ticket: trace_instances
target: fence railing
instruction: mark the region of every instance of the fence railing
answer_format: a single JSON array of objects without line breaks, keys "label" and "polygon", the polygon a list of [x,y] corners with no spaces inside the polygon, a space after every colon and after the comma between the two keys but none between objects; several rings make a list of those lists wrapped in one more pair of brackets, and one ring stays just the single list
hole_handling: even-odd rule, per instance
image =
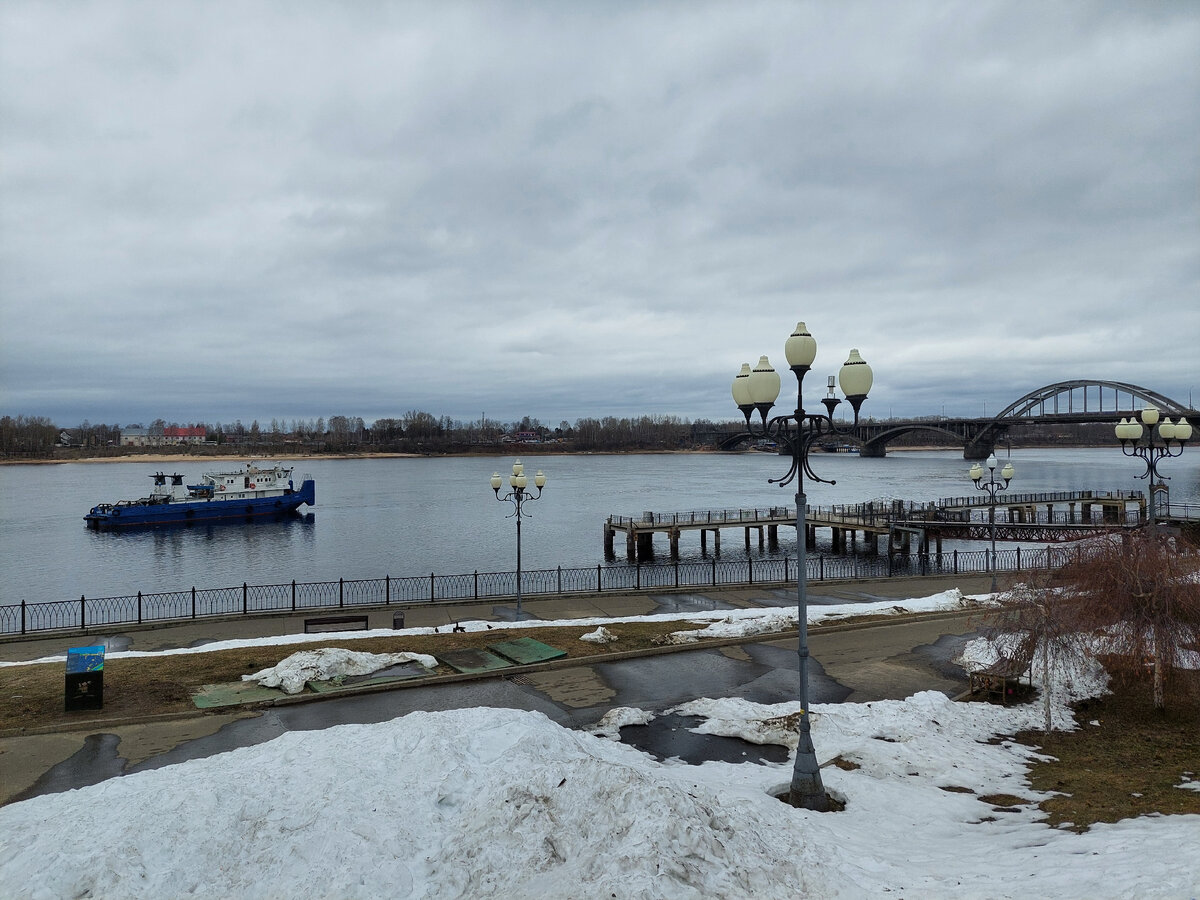
[{"label": "fence railing", "polygon": [[[326,610],[344,608],[515,598],[516,572],[477,573],[368,579],[238,586],[136,594],[124,596],[0,605],[0,635],[26,634],[138,623],[181,621],[226,616]],[[755,559],[678,561],[670,563],[526,570],[521,573],[522,597],[574,594],[597,594],[684,588],[707,588],[796,583],[798,575],[796,559],[786,556]],[[947,552],[873,557],[807,554],[807,581],[857,580],[894,577],[978,574],[989,572],[989,550]],[[996,571],[1010,573],[1060,567],[1068,561],[1074,549],[1055,547],[1024,551],[1019,547],[996,552]]]},{"label": "fence railing", "polygon": [[[1144,498],[1138,491],[1112,491],[1043,492],[1003,495],[996,504],[998,520],[1082,525],[1138,524],[1138,511],[1117,512],[1111,506],[1113,501],[1129,503]],[[988,516],[988,503],[977,495],[945,498],[928,502],[894,500],[806,507],[806,517],[812,522],[883,526],[915,520],[971,521],[973,517]],[[646,512],[639,516],[609,515],[607,525],[619,529],[676,526],[729,526],[779,523],[795,520],[795,507],[784,506],[760,508],[709,510],[663,513]],[[1109,509],[1090,509],[1085,516],[1082,510],[1048,512],[1041,508],[1055,503],[1076,502],[1085,505],[1093,501],[1110,503]],[[1032,514],[1024,507],[1036,507]],[[1019,512],[1009,512],[1019,507]]]}]

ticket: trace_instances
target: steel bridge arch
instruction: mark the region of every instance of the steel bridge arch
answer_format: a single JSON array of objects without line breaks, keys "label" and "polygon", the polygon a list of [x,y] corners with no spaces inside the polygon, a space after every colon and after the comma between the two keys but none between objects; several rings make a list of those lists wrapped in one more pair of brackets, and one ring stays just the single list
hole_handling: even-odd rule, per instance
[{"label": "steel bridge arch", "polygon": [[[915,421],[872,428],[859,428],[857,435],[862,444],[862,455],[880,457],[885,455],[888,441],[902,433],[920,431],[949,434],[964,442],[964,459],[981,459],[987,456],[1011,426],[1019,422],[1056,421],[1116,421],[1119,416],[1134,415],[1141,406],[1153,405],[1169,416],[1195,416],[1195,410],[1161,393],[1135,384],[1107,380],[1078,379],[1053,383],[1031,391],[1009,405],[994,417],[957,421],[953,427],[962,431],[926,421]],[[1062,397],[1066,397],[1066,409],[1060,409]],[[1078,408],[1076,402],[1079,390],[1082,394]],[[1095,388],[1094,405],[1090,391]],[[1106,390],[1110,399],[1106,402]]]},{"label": "steel bridge arch", "polygon": [[[1084,409],[1080,412],[1087,412],[1087,389],[1093,387],[1097,388],[1098,412],[1103,412],[1104,389],[1111,389],[1113,393],[1113,410],[1119,411],[1121,394],[1127,394],[1131,400],[1125,411],[1133,411],[1135,399],[1157,407],[1165,413],[1176,415],[1189,412],[1187,407],[1160,393],[1134,384],[1113,381],[1088,379],[1059,382],[1042,387],[1028,393],[1004,409],[995,418],[996,422],[1002,419],[1035,418],[1046,414],[1046,402],[1055,400],[1053,414],[1060,414],[1057,399],[1063,396],[1068,397],[1068,405],[1072,403],[1075,390],[1084,390]],[[1032,411],[1036,408],[1040,409],[1039,416],[1033,416]]]}]

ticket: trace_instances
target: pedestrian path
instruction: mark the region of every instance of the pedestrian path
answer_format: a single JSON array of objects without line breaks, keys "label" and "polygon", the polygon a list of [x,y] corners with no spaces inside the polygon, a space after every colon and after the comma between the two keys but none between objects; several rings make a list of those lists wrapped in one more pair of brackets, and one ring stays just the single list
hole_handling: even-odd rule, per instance
[{"label": "pedestrian path", "polygon": [[[70,647],[104,645],[109,652],[128,650],[151,651],[197,647],[219,641],[304,634],[305,615],[288,613],[257,616],[238,616],[156,624],[107,626],[24,638],[18,636],[0,639],[0,662],[28,661],[57,656],[65,657]],[[546,621],[628,617],[670,612],[679,613],[762,607],[783,607],[795,604],[795,588],[741,586],[725,590],[682,591],[660,590],[614,594],[524,598],[522,605],[523,618]],[[810,605],[901,599],[928,596],[957,587],[965,594],[988,592],[990,580],[987,576],[920,577],[810,584],[807,594]],[[346,609],[367,616],[370,629],[392,629],[395,613],[403,610],[405,628],[432,628],[450,631],[460,622],[471,621],[510,623],[516,620],[515,606],[506,603],[438,602]]]}]

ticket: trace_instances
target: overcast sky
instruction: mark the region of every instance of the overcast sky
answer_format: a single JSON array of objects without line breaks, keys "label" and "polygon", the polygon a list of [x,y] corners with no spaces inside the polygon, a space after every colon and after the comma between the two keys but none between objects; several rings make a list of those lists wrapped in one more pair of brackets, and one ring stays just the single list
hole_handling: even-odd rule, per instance
[{"label": "overcast sky", "polygon": [[536,417],[551,425],[585,416],[654,414],[725,420],[736,415],[728,387],[740,364],[766,353],[782,368],[784,339],[802,318],[820,345],[806,388],[814,399],[854,346],[875,369],[867,414],[984,415],[1045,384],[1084,377],[1129,382],[1200,403],[1200,5],[1189,2],[838,2],[30,3],[8,0],[0,8],[0,413],[50,416],[57,424],[220,421],[348,415],[371,421],[415,409],[459,419]]}]

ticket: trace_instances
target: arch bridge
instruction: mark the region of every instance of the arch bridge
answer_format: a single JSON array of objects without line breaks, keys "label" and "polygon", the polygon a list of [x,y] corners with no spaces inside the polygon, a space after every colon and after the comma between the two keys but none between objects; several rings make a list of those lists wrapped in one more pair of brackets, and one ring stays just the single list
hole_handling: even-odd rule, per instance
[{"label": "arch bridge", "polygon": [[[1145,405],[1154,405],[1170,418],[1186,417],[1194,421],[1198,414],[1195,410],[1156,391],[1129,383],[1101,380],[1074,380],[1054,383],[1031,391],[1009,405],[994,417],[958,418],[935,416],[916,419],[860,423],[853,433],[861,455],[869,457],[884,457],[890,440],[915,432],[928,432],[950,437],[963,444],[965,459],[984,459],[990,454],[1012,426],[1019,424],[1045,426],[1094,423],[1117,423],[1123,418],[1137,416]],[[724,449],[731,449],[749,437],[745,433],[727,437],[719,444]]]}]

